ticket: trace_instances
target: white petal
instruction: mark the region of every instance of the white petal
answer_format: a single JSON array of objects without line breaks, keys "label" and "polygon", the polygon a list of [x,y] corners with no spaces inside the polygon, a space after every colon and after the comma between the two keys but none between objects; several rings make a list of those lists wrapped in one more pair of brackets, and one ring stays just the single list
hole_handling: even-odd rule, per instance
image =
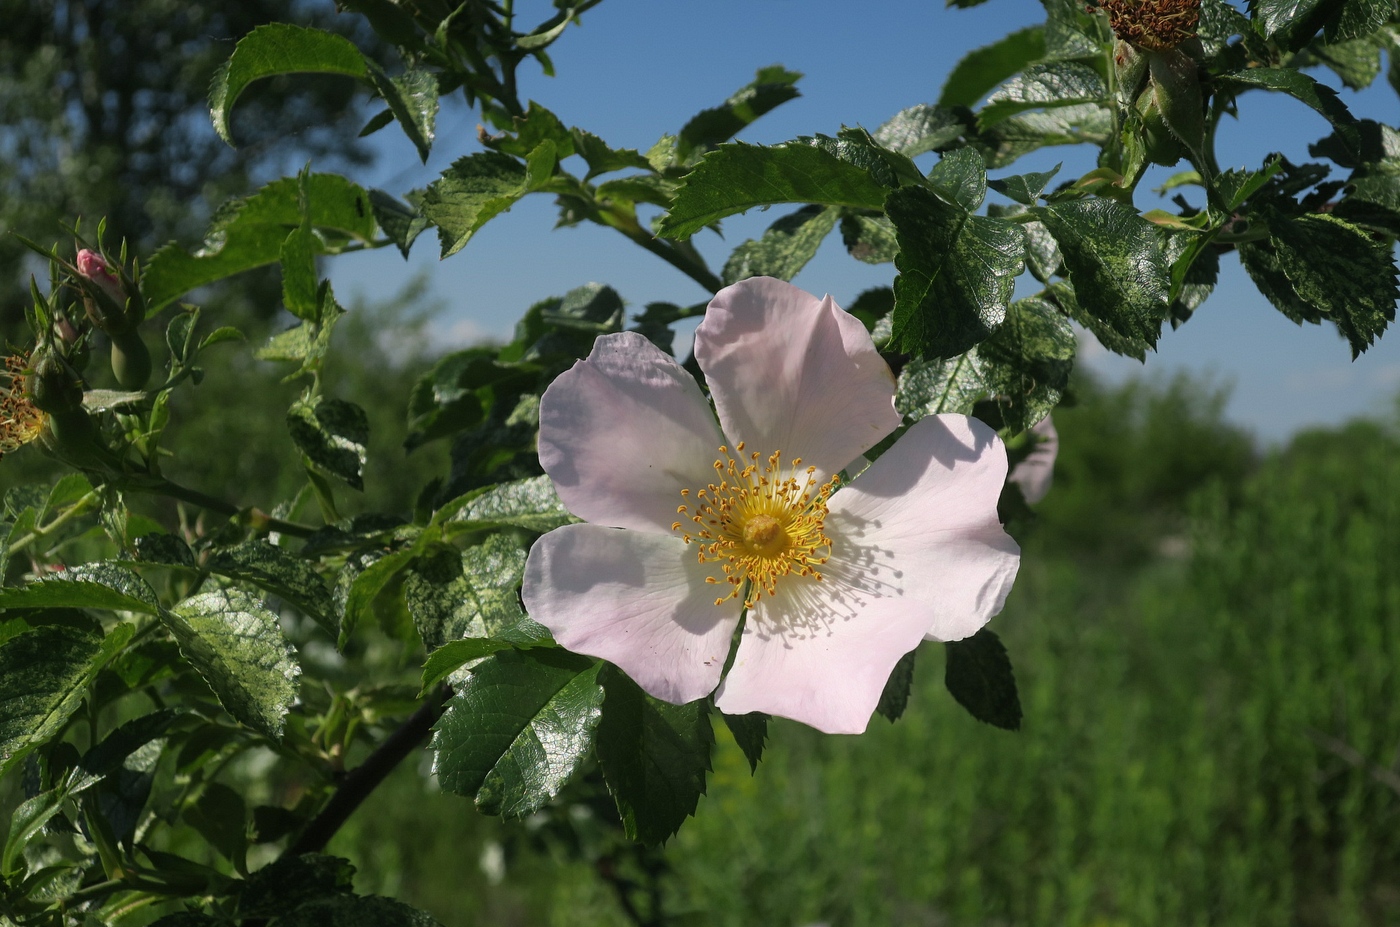
[{"label": "white petal", "polygon": [[637,333],[617,333],[598,338],[589,357],[556,378],[541,398],[539,457],[566,507],[576,516],[596,524],[670,534],[670,526],[676,521],[681,489],[702,486],[711,480],[718,447],[724,442],[709,407],[693,378],[671,358]]},{"label": "white petal", "polygon": [[530,616],[549,629],[562,647],[613,662],[651,695],[679,705],[708,695],[718,683],[742,604],[733,599],[717,607],[714,602],[718,586],[705,583],[706,576],[719,571],[698,563],[695,549],[677,538],[590,525],[569,525],[542,536],[530,550],[521,593]]},{"label": "white petal", "polygon": [[971,635],[1002,607],[1019,564],[1019,549],[996,520],[996,503],[1006,470],[1005,450],[989,427],[963,416],[935,416],[918,423],[856,481],[833,495],[826,527],[832,540],[831,557],[821,580],[785,577],[773,598],[760,600],[751,611],[734,664],[717,694],[716,704],[728,713],[762,711],[801,721],[826,732],[863,732],[896,661],[926,637],[947,641]]},{"label": "white petal", "polygon": [[860,559],[881,570],[880,578],[924,611],[928,640],[959,640],[975,633],[1002,608],[1019,567],[1019,547],[999,524],[996,506],[1008,470],[1004,446],[989,425],[963,415],[929,416],[917,423],[852,484],[832,495],[827,528],[833,539],[833,557],[848,558],[847,548],[861,551]]},{"label": "white petal", "polygon": [[893,403],[895,380],[862,324],[827,297],[821,300],[788,283],[759,276],[725,288],[714,297],[695,336],[695,356],[705,374],[725,434],[734,442],[743,441],[763,456],[780,449],[789,461],[795,456],[818,468],[821,479],[840,470],[900,424]]},{"label": "white petal", "polygon": [[1036,504],[1047,495],[1052,483],[1054,465],[1058,452],[1058,435],[1051,418],[1047,416],[1029,430],[1037,444],[1028,456],[1021,460],[1011,472],[1008,480],[1019,485],[1026,503]]},{"label": "white petal", "polygon": [[716,694],[716,705],[730,715],[760,711],[802,722],[827,733],[862,733],[865,729],[897,660],[920,643],[928,624],[923,609],[903,607],[903,599],[887,597],[894,592],[860,565],[831,562],[820,581],[803,577],[785,577],[774,597],[761,599],[750,611],[735,661]]}]

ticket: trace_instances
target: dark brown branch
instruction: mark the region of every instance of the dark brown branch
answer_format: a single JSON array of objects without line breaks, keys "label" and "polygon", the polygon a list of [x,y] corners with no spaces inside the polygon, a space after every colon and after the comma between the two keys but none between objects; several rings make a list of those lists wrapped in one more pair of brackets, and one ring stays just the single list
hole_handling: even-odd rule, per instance
[{"label": "dark brown branch", "polygon": [[442,686],[410,717],[370,754],[364,762],[346,775],[332,798],[284,853],[284,857],[320,852],[349,817],[398,765],[404,759],[426,740],[441,711],[443,704],[451,694],[450,687]]}]

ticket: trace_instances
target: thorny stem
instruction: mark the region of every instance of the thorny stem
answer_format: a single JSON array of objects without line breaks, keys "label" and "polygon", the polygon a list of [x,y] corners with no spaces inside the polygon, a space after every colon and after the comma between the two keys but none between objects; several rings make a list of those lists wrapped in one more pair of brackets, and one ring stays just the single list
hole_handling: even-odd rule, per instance
[{"label": "thorny stem", "polygon": [[453,693],[449,686],[440,687],[416,712],[407,719],[357,767],[345,775],[333,797],[282,855],[288,857],[321,851],[350,816],[401,762],[428,737],[445,701]]}]

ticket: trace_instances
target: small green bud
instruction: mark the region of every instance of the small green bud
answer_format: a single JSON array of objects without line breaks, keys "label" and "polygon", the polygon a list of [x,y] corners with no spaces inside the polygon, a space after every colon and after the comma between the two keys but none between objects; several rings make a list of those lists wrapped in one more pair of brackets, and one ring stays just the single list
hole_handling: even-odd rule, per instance
[{"label": "small green bud", "polygon": [[72,466],[86,470],[119,470],[119,462],[102,440],[100,432],[86,411],[80,408],[76,410],[50,415],[39,439],[41,445],[56,457]]},{"label": "small green bud", "polygon": [[1143,141],[1147,159],[1153,163],[1165,166],[1176,165],[1186,153],[1184,147],[1173,134],[1163,118],[1154,93],[1150,89],[1139,96],[1136,108],[1143,122]]},{"label": "small green bud", "polygon": [[83,387],[77,375],[62,357],[58,355],[47,345],[40,345],[35,351],[30,364],[31,372],[27,378],[26,391],[36,408],[53,415],[82,409]]},{"label": "small green bud", "polygon": [[111,351],[111,366],[116,380],[124,389],[137,390],[144,388],[150,376],[152,368],[152,360],[148,349],[137,330],[133,329],[112,336]]}]

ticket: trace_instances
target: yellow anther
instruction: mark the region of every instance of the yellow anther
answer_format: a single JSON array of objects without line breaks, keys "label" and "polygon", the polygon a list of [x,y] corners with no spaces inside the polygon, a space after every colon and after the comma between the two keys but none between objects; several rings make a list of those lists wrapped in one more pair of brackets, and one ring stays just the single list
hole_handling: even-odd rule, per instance
[{"label": "yellow anther", "polygon": [[[709,583],[728,582],[731,593],[716,604],[742,596],[745,606],[752,606],[764,596],[774,595],[782,578],[790,574],[821,579],[816,567],[827,562],[831,541],[824,530],[828,498],[837,485],[836,477],[824,484],[814,482],[815,466],[801,467],[801,457],[784,466],[782,451],[776,450],[765,459],[757,452],[750,452],[746,461],[733,457],[723,445],[713,467],[722,479],[696,492],[697,506],[690,519],[696,527],[684,532],[680,521],[673,525],[687,543],[696,541],[698,562],[718,564],[725,579],[706,577]],[[739,442],[734,451],[741,455],[746,446]],[[682,497],[690,497],[689,489],[682,491]]]}]

